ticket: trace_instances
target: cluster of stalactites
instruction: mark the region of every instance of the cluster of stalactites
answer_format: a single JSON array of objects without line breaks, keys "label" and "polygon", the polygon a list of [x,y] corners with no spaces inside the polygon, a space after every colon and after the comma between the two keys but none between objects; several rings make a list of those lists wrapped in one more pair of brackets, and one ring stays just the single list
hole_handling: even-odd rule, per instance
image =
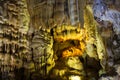
[{"label": "cluster of stalactites", "polygon": [[66,24],[75,25],[73,26],[80,25],[83,27],[84,20],[83,17],[83,11],[82,11],[83,9],[81,8],[84,8],[84,5],[83,5],[81,0],[48,0],[40,1],[32,0],[34,1],[30,0],[27,0],[28,4],[29,4],[28,7],[29,12],[31,17],[31,24],[32,28],[33,26],[38,29],[42,28],[47,29],[56,26]]},{"label": "cluster of stalactites", "polygon": [[29,21],[27,17],[28,17],[27,12],[27,6],[25,2],[25,0],[0,0],[0,73],[2,73],[3,74],[0,77],[5,77],[6,79],[10,78],[8,79],[14,80],[14,75],[12,78],[11,73],[12,72],[16,69],[20,69],[19,68],[23,67],[23,59],[25,59],[25,56],[27,60],[28,58],[28,42],[26,38],[26,36],[28,28],[28,21]]}]

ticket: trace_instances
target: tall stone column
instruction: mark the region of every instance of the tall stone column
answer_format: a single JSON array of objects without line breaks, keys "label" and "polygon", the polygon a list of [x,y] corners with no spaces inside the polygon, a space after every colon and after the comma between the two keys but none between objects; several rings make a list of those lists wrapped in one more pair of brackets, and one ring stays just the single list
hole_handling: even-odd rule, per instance
[{"label": "tall stone column", "polygon": [[32,61],[34,62],[29,65],[31,66],[29,70],[30,70],[31,78],[37,80],[41,79],[39,78],[45,79],[46,79],[46,78],[49,73],[49,72],[55,64],[54,62],[53,53],[53,37],[50,32],[52,25],[52,21],[53,7],[54,0],[27,0],[28,5],[28,9],[30,16],[30,22],[29,26],[30,26],[28,33],[29,36],[30,46],[32,54]]}]

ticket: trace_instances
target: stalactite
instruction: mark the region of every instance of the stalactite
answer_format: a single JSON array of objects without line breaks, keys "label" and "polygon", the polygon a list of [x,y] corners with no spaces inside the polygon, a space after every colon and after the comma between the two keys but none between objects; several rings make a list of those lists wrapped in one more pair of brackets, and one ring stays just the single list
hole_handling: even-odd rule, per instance
[{"label": "stalactite", "polygon": [[79,14],[78,1],[76,0],[69,0],[68,5],[69,3],[69,12],[70,16],[71,24],[74,25],[78,23],[79,23]]},{"label": "stalactite", "polygon": [[[103,79],[114,79],[110,77],[104,78],[103,73],[106,69],[105,75],[110,74],[109,70],[113,72],[115,76],[119,74],[119,64],[118,64],[120,57],[119,55],[120,51],[120,35],[119,37],[120,32],[120,28],[119,26],[120,22],[119,17],[120,19],[120,13],[115,10],[116,6],[110,6],[111,3],[107,3],[108,0],[94,0],[94,4],[92,0],[1,0],[0,3],[0,79],[5,80],[50,80],[48,79],[57,80],[69,80],[73,79],[77,80],[94,79],[98,80],[98,78]],[[93,16],[92,14],[91,5],[93,5]],[[116,63],[112,64],[114,66],[110,66],[112,61]],[[101,25],[98,26],[94,19]],[[96,29],[101,28],[99,33]],[[116,0],[113,0],[115,5],[117,0]],[[119,76],[114,78],[119,80]],[[106,54],[105,50],[110,54]],[[102,77],[98,76],[101,75]]]},{"label": "stalactite", "polygon": [[77,0],[68,0],[68,5],[69,15],[71,23],[71,25],[80,25],[81,27],[82,28],[84,24],[84,16],[83,18],[84,14],[83,16],[84,12],[84,10],[83,12],[85,5],[85,1]]},{"label": "stalactite", "polygon": [[[1,80],[15,80],[15,74],[14,70],[17,69],[21,69],[19,68],[23,67],[23,57],[20,56],[22,52],[22,56],[23,56],[27,59],[28,58],[24,56],[29,54],[27,54],[27,53],[21,50],[21,47],[24,46],[23,48],[28,52],[27,45],[28,47],[27,43],[26,34],[28,29],[28,21],[29,21],[28,19],[27,8],[26,4],[24,0],[19,1],[13,0],[14,1],[8,0],[2,0],[4,1],[0,1],[0,2],[1,11],[0,17],[1,17],[0,23],[1,33],[0,31],[1,39],[0,46],[2,49],[0,51],[1,71],[2,77],[3,79]],[[25,35],[21,35],[21,34],[25,34]],[[23,43],[22,41],[23,39]]]},{"label": "stalactite", "polygon": [[[54,8],[53,10],[54,6],[53,6],[55,2],[54,0],[47,0],[40,2],[42,1],[38,1],[32,0],[34,1],[28,0],[27,0],[28,6],[28,10],[30,14],[31,20],[30,24],[32,25],[29,27],[35,30],[37,30],[41,28],[44,29],[48,29],[52,27],[53,25],[53,21],[54,23],[53,18],[53,12]],[[32,28],[33,27],[35,28]]]}]

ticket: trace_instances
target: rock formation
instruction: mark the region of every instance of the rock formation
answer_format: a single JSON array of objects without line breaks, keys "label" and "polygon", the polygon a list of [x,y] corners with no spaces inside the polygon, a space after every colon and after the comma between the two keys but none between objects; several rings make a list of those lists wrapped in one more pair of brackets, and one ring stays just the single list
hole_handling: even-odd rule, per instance
[{"label": "rock formation", "polygon": [[[120,64],[119,62],[120,57],[119,55],[120,51],[119,20],[119,16],[114,16],[113,14],[114,19],[113,19],[107,15],[116,12],[119,14],[120,9],[119,8],[120,0],[103,0],[105,1],[99,0],[0,0],[0,71],[0,80],[103,80],[107,79],[114,80],[120,80]],[[102,8],[96,4],[101,4],[102,1],[104,7]],[[101,12],[106,13],[106,16],[101,17]],[[113,9],[108,13],[104,11]],[[93,5],[98,7],[94,7],[92,12],[92,7]],[[106,20],[106,17],[109,17],[109,19]]]}]

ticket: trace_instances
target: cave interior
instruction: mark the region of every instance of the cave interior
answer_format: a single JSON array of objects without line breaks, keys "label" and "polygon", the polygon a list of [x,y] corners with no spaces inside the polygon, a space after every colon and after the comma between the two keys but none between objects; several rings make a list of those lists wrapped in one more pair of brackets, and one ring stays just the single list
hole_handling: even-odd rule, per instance
[{"label": "cave interior", "polygon": [[120,5],[120,0],[0,0],[0,80],[120,80]]}]

